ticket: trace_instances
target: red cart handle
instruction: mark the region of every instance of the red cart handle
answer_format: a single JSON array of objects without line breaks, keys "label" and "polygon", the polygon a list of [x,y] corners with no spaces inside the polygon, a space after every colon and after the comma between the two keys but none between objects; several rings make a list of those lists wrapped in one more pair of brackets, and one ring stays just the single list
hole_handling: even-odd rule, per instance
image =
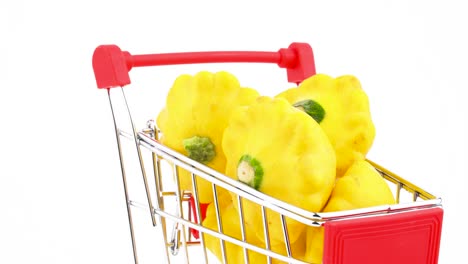
[{"label": "red cart handle", "polygon": [[131,55],[129,52],[123,51],[116,45],[102,45],[97,47],[94,52],[92,60],[93,67],[98,88],[108,88],[124,86],[130,84],[129,71],[134,67],[152,66],[182,64],[213,63],[236,63],[240,62],[253,63],[276,63],[279,67],[287,69],[288,82],[297,84],[316,73],[313,51],[310,45],[306,43],[300,43],[294,42],[287,48],[283,48],[276,52],[240,51],[223,51],[201,52],[170,53],[138,55]]}]

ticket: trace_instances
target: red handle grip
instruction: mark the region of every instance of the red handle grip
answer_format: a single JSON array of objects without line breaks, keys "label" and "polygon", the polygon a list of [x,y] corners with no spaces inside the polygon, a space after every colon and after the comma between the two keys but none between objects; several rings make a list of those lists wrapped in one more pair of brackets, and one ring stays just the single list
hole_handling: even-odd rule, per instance
[{"label": "red handle grip", "polygon": [[313,51],[310,45],[306,43],[293,43],[287,48],[283,48],[276,52],[240,51],[189,52],[183,53],[170,53],[138,55],[131,55],[129,52],[123,51],[116,45],[101,45],[96,48],[93,55],[92,62],[95,76],[98,88],[109,88],[123,86],[130,84],[129,71],[134,67],[185,64],[210,63],[236,63],[240,62],[253,63],[276,63],[279,67],[287,69],[288,82],[299,83],[316,73]]}]

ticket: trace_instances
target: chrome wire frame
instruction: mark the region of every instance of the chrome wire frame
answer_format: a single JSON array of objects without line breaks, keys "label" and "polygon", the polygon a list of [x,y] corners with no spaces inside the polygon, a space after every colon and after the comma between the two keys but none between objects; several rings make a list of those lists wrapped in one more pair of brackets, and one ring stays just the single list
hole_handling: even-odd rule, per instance
[{"label": "chrome wire frame", "polygon": [[[117,139],[123,181],[135,264],[138,263],[136,244],[130,207],[150,209],[153,226],[157,226],[156,219],[158,220],[166,254],[165,259],[166,263],[170,263],[169,253],[177,255],[182,245],[186,263],[190,262],[188,246],[198,245],[202,250],[205,262],[209,262],[203,234],[214,236],[220,240],[222,262],[227,263],[226,248],[226,242],[235,244],[243,248],[244,258],[245,263],[249,263],[248,250],[255,251],[266,256],[269,264],[274,258],[288,263],[306,263],[293,257],[291,253],[291,245],[285,219],[292,219],[309,226],[319,227],[327,221],[363,217],[393,213],[415,209],[441,206],[441,199],[427,192],[415,185],[392,173],[374,162],[369,161],[388,182],[396,186],[395,193],[397,204],[330,213],[320,213],[308,211],[279,200],[255,190],[181,154],[161,144],[158,140],[158,131],[152,120],[147,123],[147,127],[138,133],[134,128],[129,108],[122,90],[124,100],[132,129],[130,133],[118,128],[115,118],[112,102],[109,95]],[[131,200],[128,193],[120,137],[127,138],[134,141],[138,156],[147,198],[146,203]],[[241,232],[241,240],[224,234],[218,197],[217,188],[222,188],[237,195],[237,200],[232,201],[238,204],[239,212],[239,221]],[[264,230],[265,247],[260,247],[247,242],[246,237],[245,219],[242,205],[246,200],[252,202],[260,206]],[[201,212],[196,176],[212,183],[218,230],[212,230],[201,225]],[[267,216],[271,211],[279,215],[283,232],[286,255],[279,254],[271,250]],[[156,198],[153,206],[141,152],[141,147],[150,151],[152,156]],[[181,190],[178,169],[189,171],[191,175],[192,185],[192,191]],[[166,190],[161,182],[163,178],[172,176],[175,180],[175,190]],[[160,160],[168,161],[172,166],[172,175],[162,175]],[[195,202],[195,211],[184,212],[183,203],[188,201],[192,197]],[[175,198],[177,208],[166,208],[164,198]],[[197,230],[200,234],[199,240],[193,241],[189,229]],[[403,201],[400,194],[404,191],[412,195],[412,201]],[[166,232],[166,219],[173,222],[172,232]],[[194,221],[189,218],[192,213],[196,215]]]}]

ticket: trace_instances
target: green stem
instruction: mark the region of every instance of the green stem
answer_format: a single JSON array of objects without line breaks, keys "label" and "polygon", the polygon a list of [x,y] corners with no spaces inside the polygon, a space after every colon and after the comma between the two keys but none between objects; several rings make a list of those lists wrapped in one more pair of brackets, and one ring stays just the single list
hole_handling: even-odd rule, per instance
[{"label": "green stem", "polygon": [[241,157],[238,164],[237,171],[237,176],[238,180],[244,183],[257,190],[260,188],[262,181],[264,173],[263,169],[260,162],[256,159],[246,154]]},{"label": "green stem", "polygon": [[310,116],[318,123],[319,123],[324,119],[325,115],[325,111],[321,105],[317,102],[313,100],[309,99],[301,101],[300,101],[293,104],[293,106],[305,112]]},{"label": "green stem", "polygon": [[201,163],[206,163],[212,160],[216,156],[215,147],[214,145],[208,137],[203,137],[195,136],[190,138],[183,140],[183,148],[188,152],[188,157]]}]

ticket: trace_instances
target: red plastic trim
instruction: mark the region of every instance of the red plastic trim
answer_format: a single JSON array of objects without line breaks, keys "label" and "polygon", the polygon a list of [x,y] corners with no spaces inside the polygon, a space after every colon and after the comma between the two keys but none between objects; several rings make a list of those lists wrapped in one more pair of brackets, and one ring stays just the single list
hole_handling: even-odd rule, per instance
[{"label": "red plastic trim", "polygon": [[377,263],[382,264],[412,264],[416,263],[433,264],[438,264],[439,249],[443,217],[443,209],[438,207],[433,208],[414,210],[401,213],[390,214],[383,216],[377,216],[354,219],[331,221],[324,224],[325,230],[323,264],[373,264]]},{"label": "red plastic trim", "polygon": [[114,87],[121,87],[130,84],[129,72],[132,68],[137,67],[186,64],[211,63],[276,63],[279,67],[287,69],[288,82],[299,83],[305,79],[315,74],[315,65],[313,51],[309,44],[296,42],[291,44],[288,48],[283,48],[276,52],[254,51],[223,51],[201,52],[171,53],[136,55],[131,55],[129,52],[123,51],[116,45],[101,45],[96,48],[93,55],[92,61],[97,87],[106,89]]},{"label": "red plastic trim", "polygon": [[[189,215],[189,220],[195,223],[200,224],[202,223],[198,223],[197,212],[196,207],[195,200],[193,196],[190,196],[189,200],[190,212],[193,213],[193,218],[192,220],[192,215]],[[199,203],[200,207],[201,221],[202,221],[206,218],[206,214],[207,208],[209,205],[208,203]],[[189,228],[189,230],[192,236],[196,239],[200,238],[199,237],[199,231],[195,229],[191,228]]]}]

